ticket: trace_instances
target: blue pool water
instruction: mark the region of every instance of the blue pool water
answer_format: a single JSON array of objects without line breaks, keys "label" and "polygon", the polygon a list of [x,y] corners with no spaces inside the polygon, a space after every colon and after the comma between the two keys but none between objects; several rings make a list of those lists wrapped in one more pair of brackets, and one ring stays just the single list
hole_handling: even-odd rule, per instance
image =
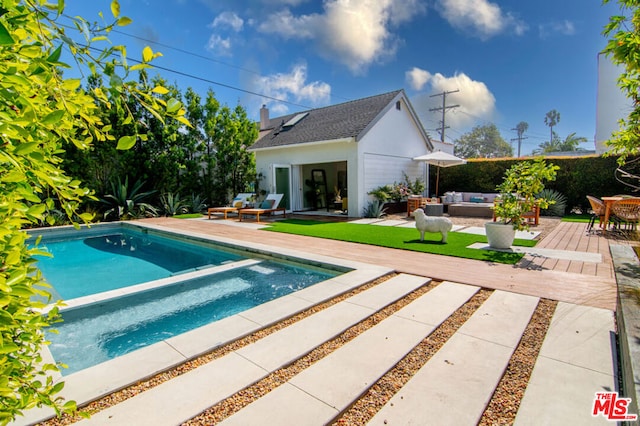
[{"label": "blue pool water", "polygon": [[[99,235],[84,232],[80,238],[71,231],[69,238],[45,239],[44,245],[55,257],[38,260],[45,277],[53,287],[53,292],[65,300],[173,276],[170,282],[164,281],[156,287],[140,291],[131,287],[127,295],[61,310],[63,322],[53,325],[59,333],[47,333],[49,348],[55,360],[68,366],[61,374],[67,375],[229,316],[335,276],[341,272],[273,258],[265,255],[242,256],[245,252],[216,246],[209,242],[193,242],[162,235],[148,235],[135,229],[123,228],[112,232],[96,231]],[[199,270],[197,279],[187,276],[180,278],[180,273]],[[227,264],[224,271],[218,272],[208,266]]]},{"label": "blue pool water", "polygon": [[100,303],[72,309],[62,312],[63,322],[54,326],[60,333],[46,335],[51,342],[49,348],[56,361],[66,363],[69,368],[61,371],[65,375],[97,364],[234,314],[332,277],[335,273],[264,260],[258,264],[212,275]]},{"label": "blue pool water", "polygon": [[244,259],[238,254],[209,247],[196,246],[183,241],[164,238],[156,235],[150,235],[134,230],[124,229],[112,234],[57,241],[45,241],[43,247],[54,256],[39,258],[38,265],[47,281],[53,286],[55,298],[70,299],[111,290],[167,277],[206,266],[213,266]]}]

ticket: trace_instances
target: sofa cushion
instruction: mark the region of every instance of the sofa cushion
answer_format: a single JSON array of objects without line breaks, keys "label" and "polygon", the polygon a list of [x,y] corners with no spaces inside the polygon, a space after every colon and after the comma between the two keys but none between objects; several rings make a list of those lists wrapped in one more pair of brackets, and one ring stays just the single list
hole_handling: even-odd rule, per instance
[{"label": "sofa cushion", "polygon": [[463,192],[463,200],[461,201],[467,202],[471,202],[471,198],[483,197],[481,193],[467,192]]},{"label": "sofa cushion", "polygon": [[483,194],[483,196],[485,200],[485,202],[493,203],[495,199],[498,195],[497,193],[489,193],[487,194]]}]

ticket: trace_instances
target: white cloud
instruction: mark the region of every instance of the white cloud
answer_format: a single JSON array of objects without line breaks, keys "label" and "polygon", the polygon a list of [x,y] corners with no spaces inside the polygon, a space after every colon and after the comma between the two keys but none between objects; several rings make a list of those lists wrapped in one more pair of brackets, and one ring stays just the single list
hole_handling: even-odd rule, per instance
[{"label": "white cloud", "polygon": [[213,28],[229,28],[236,32],[238,32],[242,30],[244,22],[238,15],[232,12],[223,12],[216,17],[210,26]]},{"label": "white cloud", "polygon": [[431,78],[432,74],[425,70],[415,67],[405,73],[406,79],[409,85],[415,90],[421,90]]},{"label": "white cloud", "polygon": [[439,127],[442,116],[442,111],[428,111],[432,108],[442,107],[442,96],[431,97],[431,95],[446,92],[454,92],[447,94],[446,105],[450,106],[455,105],[460,105],[446,113],[446,125],[450,127],[452,131],[457,132],[451,139],[455,139],[460,133],[464,133],[471,126],[480,121],[491,120],[496,112],[495,97],[483,82],[473,80],[464,73],[457,73],[451,77],[447,77],[440,73],[431,74],[430,72],[415,67],[406,73],[409,84],[422,87],[428,86],[427,93],[418,94],[412,101],[416,110],[426,128],[433,134],[432,130]]},{"label": "white cloud", "polygon": [[326,0],[323,5],[324,12],[297,16],[287,9],[277,12],[267,17],[258,28],[261,32],[277,34],[285,38],[309,39],[315,42],[321,55],[328,59],[337,61],[345,65],[354,73],[361,73],[373,62],[382,61],[393,56],[396,51],[398,39],[392,30],[397,26],[424,12],[425,8],[420,0]]},{"label": "white cloud", "polygon": [[525,23],[518,20],[511,14],[503,12],[500,6],[487,0],[437,0],[436,8],[443,17],[455,28],[459,30],[474,33],[482,39],[487,39],[503,32],[509,29],[513,30],[515,34],[521,35],[528,29]]},{"label": "white cloud", "polygon": [[218,55],[223,56],[231,56],[232,46],[232,41],[228,38],[224,38],[218,35],[214,34],[209,37],[206,47],[206,49]]},{"label": "white cloud", "polygon": [[[330,101],[331,87],[329,84],[319,81],[307,82],[307,64],[298,64],[288,73],[279,73],[267,76],[256,77],[252,82],[254,87],[264,94],[270,97],[302,104],[310,104],[310,106],[325,105]],[[286,104],[277,103],[270,107],[274,112],[282,114],[287,112]]]},{"label": "white cloud", "polygon": [[539,30],[540,37],[544,39],[557,34],[561,35],[570,36],[576,33],[575,25],[570,20],[564,20],[564,21],[548,23],[540,25]]}]

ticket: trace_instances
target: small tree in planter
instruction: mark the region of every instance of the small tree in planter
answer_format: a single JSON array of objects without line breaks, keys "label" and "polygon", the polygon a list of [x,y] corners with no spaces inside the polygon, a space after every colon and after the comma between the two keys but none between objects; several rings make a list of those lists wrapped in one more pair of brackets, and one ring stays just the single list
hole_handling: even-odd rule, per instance
[{"label": "small tree in planter", "polygon": [[535,199],[536,194],[540,194],[544,188],[545,181],[553,181],[556,177],[556,171],[560,168],[552,164],[548,164],[541,158],[534,161],[519,162],[506,171],[503,181],[497,188],[500,194],[499,200],[494,206],[494,213],[498,221],[486,223],[485,227],[490,247],[498,248],[509,248],[513,242],[516,230],[527,230],[529,226],[524,215],[533,210],[536,206],[541,209],[547,208],[553,201],[543,197]]}]

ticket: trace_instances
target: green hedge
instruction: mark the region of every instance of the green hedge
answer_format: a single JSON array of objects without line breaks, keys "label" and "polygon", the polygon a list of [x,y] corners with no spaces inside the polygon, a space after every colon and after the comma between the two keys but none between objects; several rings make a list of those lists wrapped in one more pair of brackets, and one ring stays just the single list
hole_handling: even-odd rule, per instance
[{"label": "green hedge", "polygon": [[[592,155],[580,157],[546,157],[547,161],[561,167],[558,171],[556,181],[547,184],[546,188],[553,189],[567,196],[567,213],[576,209],[584,211],[588,210],[589,206],[586,196],[591,195],[598,197],[620,194],[640,195],[633,192],[631,188],[616,180],[614,173],[617,167],[617,157],[605,157]],[[496,192],[496,186],[501,183],[505,171],[514,164],[524,159],[476,159],[470,160],[464,165],[440,169],[439,190],[440,196],[448,191],[465,192]],[[624,170],[640,176],[640,162],[629,164],[634,158],[630,158]],[[435,189],[436,167],[431,166],[430,171],[430,191]]]}]

